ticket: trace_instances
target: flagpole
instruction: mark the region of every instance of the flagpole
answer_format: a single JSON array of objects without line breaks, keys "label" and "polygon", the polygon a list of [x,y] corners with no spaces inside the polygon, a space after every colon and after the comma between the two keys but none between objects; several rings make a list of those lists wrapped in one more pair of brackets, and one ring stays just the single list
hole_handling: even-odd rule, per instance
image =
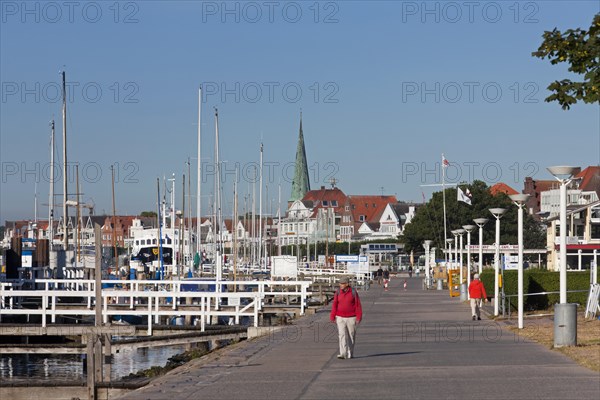
[{"label": "flagpole", "polygon": [[447,237],[447,228],[446,207],[445,185],[445,158],[443,153],[442,155],[442,182],[443,202],[443,206],[444,228],[444,243],[446,252],[446,254],[448,249],[448,245],[446,241]]}]

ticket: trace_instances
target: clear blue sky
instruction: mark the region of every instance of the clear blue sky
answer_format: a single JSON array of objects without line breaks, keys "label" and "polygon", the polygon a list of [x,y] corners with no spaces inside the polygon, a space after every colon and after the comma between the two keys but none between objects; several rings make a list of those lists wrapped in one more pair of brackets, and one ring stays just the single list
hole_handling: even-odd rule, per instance
[{"label": "clear blue sky", "polygon": [[[62,129],[59,73],[64,67],[71,90],[68,109],[68,160],[80,164],[82,200],[96,203],[96,213],[111,212],[110,164],[117,164],[116,203],[119,215],[156,209],[156,178],[176,174],[178,194],[189,156],[196,163],[197,89],[203,82],[206,92],[202,118],[203,164],[211,164],[214,133],[213,106],[220,110],[221,159],[226,161],[225,192],[232,192],[234,163],[241,167],[240,195],[249,192],[249,176],[258,159],[261,138],[265,146],[265,184],[269,185],[268,204],[277,202],[277,186],[281,181],[283,202],[288,199],[301,109],[312,188],[324,185],[333,176],[346,194],[396,194],[400,200],[422,201],[421,184],[433,184],[439,179],[434,172],[443,152],[456,169],[449,171],[451,181],[485,180],[490,184],[502,181],[519,190],[526,175],[548,180],[547,166],[562,164],[584,166],[600,164],[600,115],[598,106],[579,104],[565,112],[555,103],[544,103],[550,81],[570,77],[565,66],[555,66],[531,56],[546,29],[588,28],[594,14],[600,11],[599,1],[467,2],[350,1],[246,2],[143,1],[121,2],[77,2],[70,7],[61,2],[1,2],[0,65],[2,92],[0,115],[0,154],[1,162],[0,221],[33,218],[36,179],[40,218],[47,218],[50,120],[56,118],[59,161]],[[213,192],[211,175],[202,188],[204,195]],[[224,208],[231,211],[231,197],[228,193]],[[427,198],[434,188],[424,188]],[[63,191],[59,181],[55,192]],[[69,192],[75,193],[74,179]]]}]

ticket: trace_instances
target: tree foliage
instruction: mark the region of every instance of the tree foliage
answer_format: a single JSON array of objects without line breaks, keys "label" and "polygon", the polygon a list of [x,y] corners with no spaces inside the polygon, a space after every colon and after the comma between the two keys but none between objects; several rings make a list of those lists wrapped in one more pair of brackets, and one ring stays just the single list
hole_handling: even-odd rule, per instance
[{"label": "tree foliage", "polygon": [[140,213],[141,218],[142,217],[148,217],[155,218],[157,217],[157,213],[153,211],[144,211]]},{"label": "tree foliage", "polygon": [[[495,219],[488,208],[499,207],[508,209],[501,220],[501,244],[518,244],[517,230],[518,226],[517,215],[517,208],[506,194],[502,193],[492,196],[487,185],[483,181],[475,181],[469,185],[460,185],[463,190],[467,187],[472,194],[472,205],[457,201],[457,188],[446,188],[446,203],[447,237],[452,238],[451,230],[458,229],[465,225],[475,225],[472,219],[484,217],[489,219],[483,230],[483,243],[490,245],[495,243]],[[443,193],[439,191],[434,193],[430,201],[418,208],[415,216],[410,223],[406,225],[401,241],[405,244],[405,252],[409,253],[412,249],[417,253],[423,253],[423,240],[433,240],[432,246],[442,250],[445,246],[444,236]],[[546,246],[545,232],[539,223],[525,211],[524,216],[524,248],[529,249],[542,249]],[[478,228],[471,233],[471,244],[479,244]],[[466,246],[466,235],[463,240]]]},{"label": "tree foliage", "polygon": [[566,30],[564,33],[556,29],[544,32],[542,44],[537,51],[532,53],[533,56],[542,59],[548,58],[552,65],[565,62],[570,64],[569,71],[583,76],[583,82],[574,82],[569,79],[565,79],[551,83],[548,88],[553,94],[546,98],[546,102],[557,101],[566,111],[573,104],[580,100],[586,103],[600,103],[600,14],[596,14],[588,31],[577,28]]}]

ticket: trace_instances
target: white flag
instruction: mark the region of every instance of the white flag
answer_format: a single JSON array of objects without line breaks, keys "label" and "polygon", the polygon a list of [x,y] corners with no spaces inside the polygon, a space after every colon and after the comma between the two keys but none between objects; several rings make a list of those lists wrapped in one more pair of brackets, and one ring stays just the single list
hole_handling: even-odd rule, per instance
[{"label": "white flag", "polygon": [[457,200],[460,201],[467,203],[469,205],[471,205],[471,198],[468,196],[457,186]]}]

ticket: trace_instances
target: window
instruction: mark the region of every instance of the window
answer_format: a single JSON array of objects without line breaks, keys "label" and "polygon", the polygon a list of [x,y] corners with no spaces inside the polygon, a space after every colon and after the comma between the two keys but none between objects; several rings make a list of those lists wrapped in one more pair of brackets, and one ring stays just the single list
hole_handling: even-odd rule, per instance
[{"label": "window", "polygon": [[350,211],[350,206],[346,205],[345,207],[345,211],[347,212]]},{"label": "window", "polygon": [[592,224],[591,227],[591,239],[600,239],[600,224]]},{"label": "window", "polygon": [[324,207],[327,207],[329,204],[327,200],[323,200],[322,203]]},{"label": "window", "polygon": [[366,221],[365,220],[365,215],[360,215],[359,217],[359,221],[362,222]]},{"label": "window", "polygon": [[338,200],[332,200],[331,202],[331,206],[333,207],[337,207],[338,206],[337,201]]},{"label": "window", "polygon": [[376,203],[373,203],[372,205],[375,209],[376,207]]}]

